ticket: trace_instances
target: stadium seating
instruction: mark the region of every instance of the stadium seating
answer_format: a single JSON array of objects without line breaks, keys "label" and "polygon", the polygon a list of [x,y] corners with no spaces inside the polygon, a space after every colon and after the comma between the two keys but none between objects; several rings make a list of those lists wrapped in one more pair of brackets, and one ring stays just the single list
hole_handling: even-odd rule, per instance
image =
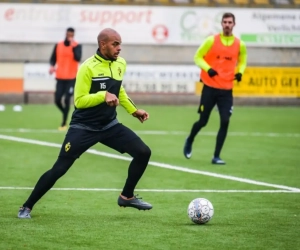
[{"label": "stadium seating", "polygon": [[208,4],[212,1],[208,0],[193,0],[194,5],[195,4],[204,5],[210,5]]},{"label": "stadium seating", "polygon": [[257,7],[280,8],[300,8],[300,0],[1,0],[1,2],[22,3],[55,3],[84,4],[113,4],[144,5],[156,5],[160,6],[164,5],[169,6],[212,6],[219,7],[217,6],[227,7]]},{"label": "stadium seating", "polygon": [[228,5],[232,2],[229,0],[214,0],[213,2],[217,5]]},{"label": "stadium seating", "polygon": [[155,4],[166,5],[172,3],[172,1],[166,0],[153,0],[152,2]]},{"label": "stadium seating", "polygon": [[130,1],[128,0],[111,0],[111,2],[118,4],[126,4]]},{"label": "stadium seating", "polygon": [[273,3],[276,7],[283,8],[292,8],[296,6],[293,6],[293,0],[272,0],[272,5]]},{"label": "stadium seating", "polygon": [[238,5],[240,8],[241,6],[240,5],[249,5],[250,4],[250,0],[233,0],[234,4]]},{"label": "stadium seating", "polygon": [[135,4],[135,3],[138,4],[148,4],[149,0],[135,0],[131,1]]},{"label": "stadium seating", "polygon": [[270,1],[268,0],[253,0],[253,4],[258,6],[259,7],[263,6],[261,5],[268,6],[270,5]]}]

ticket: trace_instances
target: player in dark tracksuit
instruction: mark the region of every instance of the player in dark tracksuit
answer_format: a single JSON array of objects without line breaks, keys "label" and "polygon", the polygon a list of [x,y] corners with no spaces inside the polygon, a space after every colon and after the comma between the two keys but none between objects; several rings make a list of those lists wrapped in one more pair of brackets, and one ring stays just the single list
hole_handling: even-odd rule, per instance
[{"label": "player in dark tracksuit", "polygon": [[134,190],[138,182],[142,176],[146,168],[151,155],[151,151],[147,145],[131,130],[125,126],[119,123],[117,119],[116,108],[119,104],[125,108],[128,113],[139,119],[140,122],[144,122],[149,118],[149,114],[145,111],[137,108],[127,95],[122,85],[122,81],[126,68],[126,61],[122,58],[118,56],[121,49],[121,37],[117,32],[111,29],[105,29],[98,35],[98,42],[99,48],[96,54],[86,60],[80,67],[76,79],[74,98],[75,102],[75,107],[67,134],[61,148],[58,158],[53,167],[41,176],[30,196],[20,209],[18,215],[19,218],[31,218],[30,212],[36,203],[55,183],[59,178],[65,174],[75,161],[83,153],[89,148],[97,143],[101,143],[122,153],[127,153],[133,157],[128,170],[128,176],[122,192],[119,196],[117,201],[119,206],[132,207],[141,210],[147,210],[152,208],[152,205],[142,200],[134,195]]}]

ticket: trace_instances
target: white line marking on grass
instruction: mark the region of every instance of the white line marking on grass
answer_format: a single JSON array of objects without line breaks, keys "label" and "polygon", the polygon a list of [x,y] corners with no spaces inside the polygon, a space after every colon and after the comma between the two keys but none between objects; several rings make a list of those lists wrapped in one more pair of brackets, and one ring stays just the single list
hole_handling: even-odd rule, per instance
[{"label": "white line marking on grass", "polygon": [[[137,189],[134,191],[139,192],[148,192],[169,193],[300,193],[300,191],[278,190],[201,190],[179,189]],[[88,191],[107,192],[122,191],[121,189],[113,188],[53,188],[50,190],[59,191]],[[34,188],[30,187],[0,187],[0,190],[31,190]]]},{"label": "white line marking on grass", "polygon": [[[243,137],[247,136],[252,137],[300,137],[300,133],[272,133],[250,132],[229,132],[227,133],[231,136],[239,136]],[[6,128],[2,128],[1,127],[0,132],[15,133],[57,133],[59,134],[66,133],[65,131],[61,131],[52,129],[32,129],[20,128],[12,129]],[[139,131],[134,131],[138,134],[145,135],[187,135],[187,132],[181,131],[166,131],[152,130],[154,131],[148,130],[141,130]],[[202,130],[201,135],[208,136],[216,136],[217,132],[203,131]]]},{"label": "white line marking on grass", "polygon": [[[245,183],[261,186],[265,186],[279,189],[283,189],[291,191],[300,191],[300,189],[298,188],[281,185],[274,184],[263,182],[253,180],[244,178],[236,177],[228,175],[220,174],[204,171],[197,170],[168,164],[151,161],[150,160],[149,165],[150,165],[162,168],[180,171],[183,172],[198,174],[208,176],[240,182]],[[20,142],[44,146],[61,148],[61,144],[53,143],[42,141],[17,137],[9,136],[0,134],[0,139]],[[106,157],[128,161],[132,161],[132,157],[128,157],[109,153],[103,152],[94,149],[90,149],[85,152],[92,154],[99,155]]]},{"label": "white line marking on grass", "polygon": [[20,128],[12,129],[6,128],[2,128],[1,130],[0,128],[0,132],[4,132],[13,133],[17,132],[18,133],[58,133],[62,134],[60,133],[65,133],[65,131],[61,131],[52,129],[32,129]]}]

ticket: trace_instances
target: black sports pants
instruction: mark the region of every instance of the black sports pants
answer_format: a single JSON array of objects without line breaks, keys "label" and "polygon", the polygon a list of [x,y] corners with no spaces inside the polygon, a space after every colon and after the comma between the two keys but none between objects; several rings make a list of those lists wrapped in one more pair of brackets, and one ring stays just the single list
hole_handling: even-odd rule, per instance
[{"label": "black sports pants", "polygon": [[[70,101],[74,91],[75,81],[75,79],[65,80],[61,79],[57,79],[55,95],[55,103],[56,105],[62,113],[63,114],[63,118],[61,126],[65,126],[66,124],[70,108]],[[62,99],[64,96],[64,105],[62,105]]]},{"label": "black sports pants", "polygon": [[230,118],[232,112],[233,104],[233,99],[232,90],[215,89],[206,85],[204,85],[202,91],[200,103],[198,110],[198,113],[202,115],[201,116],[203,121],[206,121],[204,125],[205,126],[208,121],[211,112],[214,106],[217,105],[221,119],[225,120]]},{"label": "black sports pants", "polygon": [[188,136],[188,141],[193,144],[194,139],[197,134],[201,129],[201,128],[205,127],[209,119],[212,110],[215,105],[217,105],[220,117],[220,128],[218,132],[215,150],[214,155],[215,157],[219,157],[222,148],[227,135],[228,128],[229,124],[229,120],[231,116],[233,109],[233,97],[232,90],[226,90],[213,88],[208,86],[204,84],[202,91],[200,103],[198,110],[198,112],[200,115],[200,119],[196,122],[195,122],[193,126],[189,138]]},{"label": "black sports pants", "polygon": [[[35,187],[31,194],[23,206],[32,209],[36,203],[47,191],[51,189],[58,179],[66,173],[78,157],[88,149],[99,142],[122,153],[127,153],[133,157],[128,169],[128,175],[125,184],[123,188],[122,195],[129,198],[133,196],[135,187],[142,176],[147,166],[151,153],[150,149],[133,131],[121,124],[118,124],[104,131],[99,132],[73,128],[69,129],[61,148],[58,158],[53,167],[42,175],[35,186]],[[101,161],[100,161],[94,164],[101,164]]]}]

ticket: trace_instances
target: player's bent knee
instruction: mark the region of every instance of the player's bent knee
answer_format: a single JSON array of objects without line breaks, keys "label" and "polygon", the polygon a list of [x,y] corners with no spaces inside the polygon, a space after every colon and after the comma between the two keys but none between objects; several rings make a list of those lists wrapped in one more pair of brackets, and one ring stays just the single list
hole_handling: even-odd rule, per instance
[{"label": "player's bent knee", "polygon": [[75,160],[75,158],[65,157],[59,156],[57,160],[53,166],[51,170],[53,171],[54,175],[58,178],[64,175],[69,169],[73,164]]},{"label": "player's bent knee", "polygon": [[142,147],[138,148],[138,150],[137,154],[139,158],[149,159],[151,155],[151,150],[148,146],[144,144]]},{"label": "player's bent knee", "polygon": [[138,158],[141,159],[149,159],[151,155],[151,150],[139,137],[135,139],[130,141],[128,144],[124,145],[124,152],[128,153],[131,156],[136,159]]},{"label": "player's bent knee", "polygon": [[64,99],[65,104],[70,104],[71,98],[71,96],[66,96]]},{"label": "player's bent knee", "polygon": [[198,124],[199,128],[202,128],[206,126],[208,121],[208,118],[206,117],[202,117],[204,116],[200,117],[200,121],[199,119]]},{"label": "player's bent knee", "polygon": [[143,143],[138,143],[138,145],[136,145],[134,152],[132,155],[135,159],[144,160],[148,161],[151,155],[151,149],[145,144],[141,141]]},{"label": "player's bent knee", "polygon": [[56,105],[60,105],[61,104],[61,100],[59,98],[55,98],[54,102],[55,102]]}]

